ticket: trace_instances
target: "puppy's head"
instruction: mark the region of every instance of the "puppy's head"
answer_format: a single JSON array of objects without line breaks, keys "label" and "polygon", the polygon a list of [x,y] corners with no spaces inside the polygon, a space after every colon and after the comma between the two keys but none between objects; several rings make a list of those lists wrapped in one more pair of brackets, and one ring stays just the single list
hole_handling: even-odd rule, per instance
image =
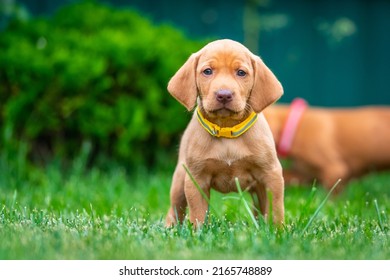
[{"label": "puppy's head", "polygon": [[226,40],[218,40],[210,43],[197,52],[191,55],[190,57],[171,79],[168,85],[168,91],[181,103],[190,111],[195,105],[197,97],[199,97],[200,105],[207,115],[215,118],[222,117],[227,117],[240,119],[247,113],[251,111],[260,112],[266,107],[280,98],[283,93],[283,89],[279,81],[258,56],[253,55],[246,47],[235,41],[224,39]]}]

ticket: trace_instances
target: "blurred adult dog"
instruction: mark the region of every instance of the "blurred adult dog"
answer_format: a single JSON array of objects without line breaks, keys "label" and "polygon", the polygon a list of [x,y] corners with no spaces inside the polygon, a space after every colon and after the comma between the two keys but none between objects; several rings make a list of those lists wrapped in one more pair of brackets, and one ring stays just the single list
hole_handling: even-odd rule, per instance
[{"label": "blurred adult dog", "polygon": [[286,183],[312,183],[314,179],[318,179],[323,186],[329,189],[341,178],[340,186],[336,190],[340,191],[348,180],[362,175],[370,171],[390,168],[390,107],[386,107],[332,108],[308,107],[303,99],[295,99],[291,106],[276,104],[267,108],[264,112],[273,134],[279,155],[287,157],[293,161],[290,168],[284,168],[284,176]]},{"label": "blurred adult dog", "polygon": [[241,186],[253,194],[256,208],[266,217],[268,212],[267,188],[272,193],[273,221],[280,224],[284,218],[284,183],[281,166],[278,160],[271,131],[261,111],[274,102],[283,94],[283,88],[277,79],[258,56],[253,55],[246,47],[237,42],[225,39],[212,42],[193,54],[189,58],[171,79],[168,85],[168,91],[183,105],[190,111],[197,104],[196,110],[181,139],[178,163],[174,173],[170,192],[171,204],[165,221],[168,226],[184,220],[187,204],[189,209],[189,219],[196,226],[204,223],[208,210],[208,203],[194,184],[183,165],[185,165],[206,196],[210,199],[210,190],[213,188],[223,193],[236,191],[235,176],[239,181]]}]

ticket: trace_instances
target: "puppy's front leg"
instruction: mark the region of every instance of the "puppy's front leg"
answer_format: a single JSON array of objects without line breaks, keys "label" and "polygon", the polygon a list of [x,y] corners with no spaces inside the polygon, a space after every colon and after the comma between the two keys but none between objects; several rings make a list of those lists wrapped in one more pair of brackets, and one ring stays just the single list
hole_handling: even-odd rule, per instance
[{"label": "puppy's front leg", "polygon": [[[188,203],[189,211],[189,216],[190,222],[194,224],[194,226],[202,225],[205,221],[209,206],[208,203],[189,177],[187,174],[185,182],[185,195]],[[205,186],[204,181],[197,181],[199,185],[202,189],[205,195],[206,195],[209,201],[210,198],[210,190],[202,187]]]},{"label": "puppy's front leg", "polygon": [[252,194],[252,196],[255,208],[253,212],[254,215],[257,219],[259,211],[263,216],[265,221],[267,221],[268,217],[268,210],[269,206],[268,199],[265,187],[261,184],[257,182],[256,181],[255,193]]},{"label": "puppy's front leg", "polygon": [[284,185],[283,180],[282,178],[282,183],[278,183],[278,184],[274,186],[274,190],[272,194],[273,214],[273,222],[276,224],[283,224],[284,220]]},{"label": "puppy's front leg", "polygon": [[272,197],[272,206],[273,222],[276,224],[283,224],[284,220],[284,180],[282,174],[282,169],[278,167],[268,171],[263,179],[264,184],[268,190],[270,190]]},{"label": "puppy's front leg", "polygon": [[186,212],[187,203],[184,191],[185,179],[185,171],[179,163],[174,173],[171,187],[170,196],[171,205],[166,218],[166,225],[171,226],[179,222],[183,222]]}]

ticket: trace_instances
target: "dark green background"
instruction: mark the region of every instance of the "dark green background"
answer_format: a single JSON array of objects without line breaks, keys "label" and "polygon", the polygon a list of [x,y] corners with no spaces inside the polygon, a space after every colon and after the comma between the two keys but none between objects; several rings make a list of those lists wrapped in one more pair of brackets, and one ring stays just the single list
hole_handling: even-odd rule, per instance
[{"label": "dark green background", "polygon": [[[333,0],[307,1],[269,0],[235,1],[231,0],[197,1],[185,1],[169,0],[165,1],[145,0],[113,0],[103,2],[125,8],[136,8],[143,14],[148,16],[156,22],[168,22],[184,30],[187,35],[196,38],[231,38],[246,44],[252,51],[260,55],[280,79],[285,89],[285,94],[281,101],[288,102],[297,96],[306,98],[312,105],[331,106],[352,106],[373,104],[390,105],[389,65],[390,61],[390,0],[349,0],[345,1]],[[49,15],[60,6],[78,1],[61,0],[57,1],[20,0],[22,4],[34,15]]]}]

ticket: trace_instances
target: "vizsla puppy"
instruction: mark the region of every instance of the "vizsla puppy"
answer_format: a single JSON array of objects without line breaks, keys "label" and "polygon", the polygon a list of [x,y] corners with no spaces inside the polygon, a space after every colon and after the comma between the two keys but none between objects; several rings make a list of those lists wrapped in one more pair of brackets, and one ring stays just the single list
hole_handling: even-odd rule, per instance
[{"label": "vizsla puppy", "polygon": [[168,91],[183,105],[190,111],[197,103],[197,107],[181,141],[178,163],[174,174],[170,193],[171,205],[166,220],[168,226],[184,220],[187,204],[189,208],[189,219],[196,227],[203,224],[208,211],[208,203],[193,183],[183,166],[187,166],[190,172],[209,199],[211,188],[224,193],[236,191],[235,176],[240,181],[241,187],[256,196],[255,205],[265,217],[268,212],[267,188],[272,194],[273,222],[281,224],[284,218],[284,183],[281,166],[278,160],[271,131],[261,111],[266,107],[279,99],[283,92],[281,84],[258,56],[253,55],[249,50],[239,43],[231,40],[219,40],[210,43],[190,57],[171,79],[168,85]]},{"label": "vizsla puppy", "polygon": [[287,183],[312,183],[314,179],[318,179],[328,190],[341,178],[341,183],[336,190],[340,191],[342,187],[349,179],[362,175],[371,170],[377,170],[390,167],[390,107],[365,107],[345,109],[331,109],[311,107],[307,107],[303,101],[298,99],[293,102],[291,106],[277,104],[267,108],[264,113],[273,133],[279,154],[283,155],[291,159],[292,163],[289,169],[284,168],[284,176]]}]

